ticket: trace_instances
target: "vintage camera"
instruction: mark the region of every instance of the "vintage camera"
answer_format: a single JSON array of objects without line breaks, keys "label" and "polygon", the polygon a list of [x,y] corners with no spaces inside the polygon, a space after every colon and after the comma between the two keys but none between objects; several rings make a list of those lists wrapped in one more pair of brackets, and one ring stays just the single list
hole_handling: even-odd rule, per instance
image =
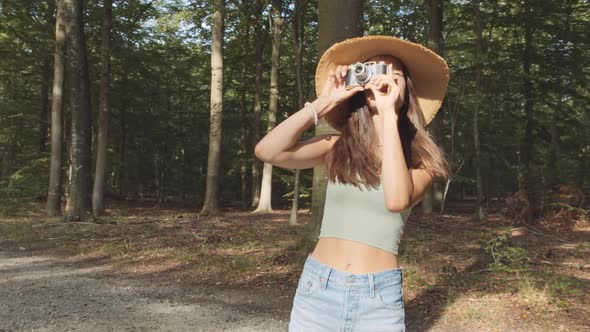
[{"label": "vintage camera", "polygon": [[362,63],[358,62],[354,64],[348,66],[346,82],[345,88],[348,90],[356,86],[363,85],[371,81],[376,75],[381,74],[388,74],[388,66],[385,64],[380,64],[375,61]]}]

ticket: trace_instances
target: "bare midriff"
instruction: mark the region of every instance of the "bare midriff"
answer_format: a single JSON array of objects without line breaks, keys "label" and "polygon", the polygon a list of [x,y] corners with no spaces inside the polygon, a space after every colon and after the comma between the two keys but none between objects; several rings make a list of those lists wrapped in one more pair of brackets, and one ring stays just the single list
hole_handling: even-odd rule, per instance
[{"label": "bare midriff", "polygon": [[367,273],[384,271],[390,269],[399,267],[397,255],[379,248],[358,242],[344,239],[328,237],[321,237],[318,241],[314,250],[311,255],[319,261],[336,269],[353,273]]}]

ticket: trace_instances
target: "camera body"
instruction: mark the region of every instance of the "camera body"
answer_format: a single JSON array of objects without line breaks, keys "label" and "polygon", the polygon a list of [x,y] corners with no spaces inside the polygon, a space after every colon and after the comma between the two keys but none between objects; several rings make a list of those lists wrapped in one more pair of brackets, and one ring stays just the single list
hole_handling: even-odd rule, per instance
[{"label": "camera body", "polygon": [[357,86],[363,85],[371,81],[376,75],[381,74],[388,74],[388,66],[385,64],[380,64],[376,62],[372,61],[363,63],[358,62],[354,64],[348,66],[345,89],[349,90]]}]

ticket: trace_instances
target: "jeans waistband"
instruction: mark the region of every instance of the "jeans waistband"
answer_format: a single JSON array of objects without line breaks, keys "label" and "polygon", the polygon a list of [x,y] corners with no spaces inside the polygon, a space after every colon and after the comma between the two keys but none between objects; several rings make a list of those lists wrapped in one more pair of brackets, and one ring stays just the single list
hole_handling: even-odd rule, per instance
[{"label": "jeans waistband", "polygon": [[311,273],[320,277],[321,280],[325,289],[326,283],[335,284],[343,286],[350,285],[371,285],[379,286],[393,284],[399,284],[401,285],[403,277],[403,267],[389,269],[387,270],[369,273],[353,273],[337,269],[323,263],[309,253],[305,262],[303,273]]}]

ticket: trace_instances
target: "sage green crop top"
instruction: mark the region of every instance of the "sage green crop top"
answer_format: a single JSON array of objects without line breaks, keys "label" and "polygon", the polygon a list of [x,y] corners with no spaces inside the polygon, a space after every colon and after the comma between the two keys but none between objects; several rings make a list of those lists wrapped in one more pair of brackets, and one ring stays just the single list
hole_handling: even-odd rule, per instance
[{"label": "sage green crop top", "polygon": [[380,248],[397,255],[400,242],[407,219],[411,211],[412,207],[400,212],[391,212],[386,208],[383,188],[380,183],[377,189],[367,187],[362,183],[360,189],[351,184],[336,183],[329,181],[327,187],[325,205],[319,237],[331,237],[352,240]]}]

